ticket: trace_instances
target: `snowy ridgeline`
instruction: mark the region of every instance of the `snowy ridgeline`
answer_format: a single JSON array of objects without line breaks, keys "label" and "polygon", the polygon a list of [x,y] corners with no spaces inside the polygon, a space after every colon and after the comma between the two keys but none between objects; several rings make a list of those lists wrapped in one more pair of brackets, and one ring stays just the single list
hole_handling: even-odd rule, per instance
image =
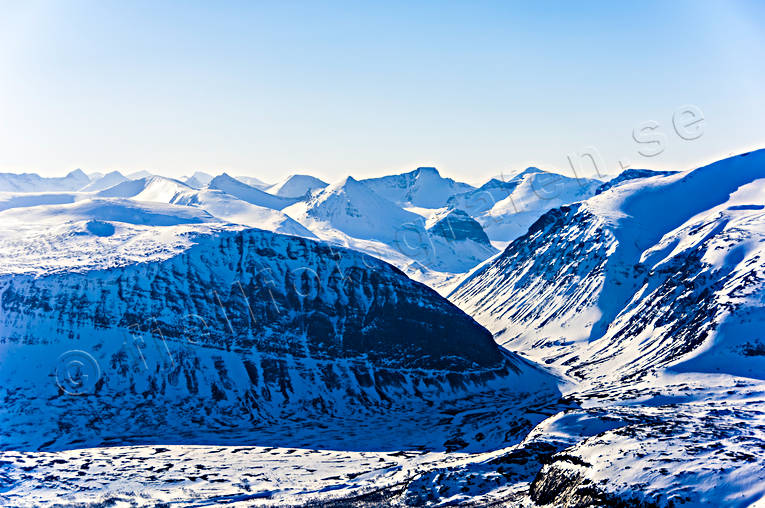
[{"label": "snowy ridgeline", "polygon": [[478,188],[441,176],[435,168],[419,168],[408,173],[358,181],[350,177],[330,185],[310,175],[291,175],[272,185],[250,177],[233,177],[225,173],[215,177],[199,172],[187,178],[173,179],[143,172],[126,176],[116,172],[88,176],[78,170],[62,178],[43,178],[36,175],[0,174],[0,210],[71,204],[86,200],[129,200],[173,205],[205,211],[219,221],[309,238],[319,238],[327,242],[365,252],[395,265],[411,277],[445,293],[474,267],[495,255],[511,240],[523,234],[531,223],[549,209],[594,195],[601,181],[575,178],[530,168],[509,179],[493,179]]},{"label": "snowy ridgeline", "polygon": [[[0,504],[133,504],[400,505],[487,504],[569,506],[749,506],[765,497],[765,156],[760,150],[684,173],[629,170],[610,182],[574,180],[531,168],[510,179],[492,180],[477,189],[441,176],[432,168],[360,182],[350,177],[332,185],[299,174],[276,184],[197,173],[184,182],[150,175],[104,175],[75,190],[61,187],[34,193],[15,190],[0,196],[0,447]],[[429,282],[442,292],[459,284],[446,299],[405,275]],[[24,174],[17,185],[38,180]]]}]

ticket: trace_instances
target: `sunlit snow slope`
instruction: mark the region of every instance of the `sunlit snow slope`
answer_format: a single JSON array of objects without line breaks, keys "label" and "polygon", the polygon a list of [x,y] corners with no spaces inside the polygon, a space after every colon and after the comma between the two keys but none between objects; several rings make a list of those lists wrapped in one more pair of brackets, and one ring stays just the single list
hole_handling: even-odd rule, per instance
[{"label": "sunlit snow slope", "polygon": [[554,209],[538,220],[525,235],[512,242],[500,257],[481,269],[450,295],[450,299],[490,329],[499,342],[530,357],[556,365],[581,378],[617,376],[626,379],[662,366],[763,377],[765,370],[765,307],[765,261],[765,150],[726,159],[689,172],[640,179],[618,185],[582,203]]}]

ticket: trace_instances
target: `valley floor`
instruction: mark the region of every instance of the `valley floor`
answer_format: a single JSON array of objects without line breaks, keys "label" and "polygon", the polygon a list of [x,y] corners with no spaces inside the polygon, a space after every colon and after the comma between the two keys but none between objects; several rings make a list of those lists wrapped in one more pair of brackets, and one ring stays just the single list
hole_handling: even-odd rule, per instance
[{"label": "valley floor", "polygon": [[604,505],[627,506],[755,506],[765,503],[765,382],[723,375],[670,374],[626,386],[571,388],[564,400],[568,407],[540,422],[518,445],[483,453],[408,451],[353,451],[231,446],[143,446],[94,448],[54,452],[1,452],[0,457],[0,503],[4,506],[152,506],[164,503],[180,506],[336,505],[340,506],[490,504],[573,506]]}]

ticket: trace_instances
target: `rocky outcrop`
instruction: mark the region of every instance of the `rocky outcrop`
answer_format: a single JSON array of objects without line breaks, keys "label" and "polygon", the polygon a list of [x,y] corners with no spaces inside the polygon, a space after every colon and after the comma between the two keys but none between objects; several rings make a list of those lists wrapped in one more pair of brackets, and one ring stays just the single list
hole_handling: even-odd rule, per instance
[{"label": "rocky outcrop", "polygon": [[479,244],[490,246],[490,242],[488,237],[479,223],[462,210],[454,209],[449,209],[444,212],[435,215],[427,222],[427,230],[432,234],[443,238],[449,241],[458,241],[471,240]]}]

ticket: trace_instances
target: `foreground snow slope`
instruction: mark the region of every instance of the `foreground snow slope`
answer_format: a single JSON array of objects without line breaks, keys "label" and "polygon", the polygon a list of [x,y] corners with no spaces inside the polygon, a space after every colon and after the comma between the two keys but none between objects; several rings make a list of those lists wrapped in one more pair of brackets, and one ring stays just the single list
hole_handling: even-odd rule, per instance
[{"label": "foreground snow slope", "polygon": [[[501,352],[488,332],[432,290],[405,277],[400,271],[374,258],[305,239],[227,226],[199,209],[112,199],[97,199],[74,204],[3,211],[3,262],[0,266],[0,402],[0,447],[7,449],[57,449],[107,444],[174,443],[220,443],[368,449],[487,449],[519,440],[521,433],[543,417],[535,406],[557,402],[556,379],[513,355]],[[444,418],[443,412],[458,413],[484,408],[483,419]],[[36,231],[23,219],[34,218]],[[370,437],[360,441],[358,431]]]},{"label": "foreground snow slope", "polygon": [[662,366],[762,377],[765,370],[762,332],[765,328],[765,262],[765,150],[727,159],[693,171],[626,182],[584,202],[552,210],[536,222],[527,234],[513,242],[498,259],[482,268],[450,295],[450,299],[489,328],[501,343],[534,359],[556,365],[579,378],[640,376]]}]

